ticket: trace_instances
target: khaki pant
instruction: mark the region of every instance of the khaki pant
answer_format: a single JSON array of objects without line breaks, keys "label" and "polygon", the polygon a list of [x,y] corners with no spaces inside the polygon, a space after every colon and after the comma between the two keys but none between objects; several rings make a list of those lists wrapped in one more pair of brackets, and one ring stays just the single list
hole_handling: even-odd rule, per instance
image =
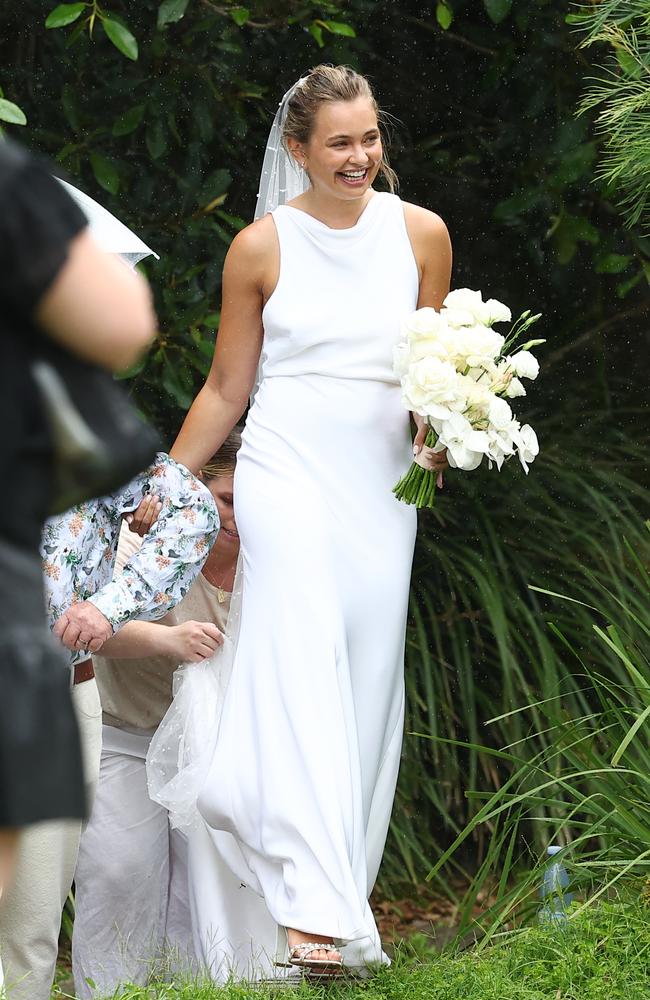
[{"label": "khaki pant", "polygon": [[[82,825],[78,820],[42,822],[27,828],[20,838],[18,862],[13,878],[0,903],[0,951],[8,1000],[49,1000],[55,971],[62,910],[73,880]],[[89,802],[93,798],[98,775],[101,746],[101,708],[95,679],[73,686],[72,698],[78,722],[84,760],[84,771]]]}]

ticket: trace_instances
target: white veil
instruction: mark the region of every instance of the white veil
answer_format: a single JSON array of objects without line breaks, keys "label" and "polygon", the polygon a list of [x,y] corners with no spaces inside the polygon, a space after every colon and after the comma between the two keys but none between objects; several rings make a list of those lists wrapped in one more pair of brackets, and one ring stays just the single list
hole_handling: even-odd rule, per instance
[{"label": "white veil", "polygon": [[268,138],[263,161],[254,219],[256,220],[303,193],[309,187],[309,179],[307,174],[285,148],[282,137],[288,111],[288,103],[295,92],[307,78],[302,76],[284,95],[278,106]]},{"label": "white veil", "polygon": [[[168,810],[171,825],[187,832],[204,823],[197,809],[197,799],[203,787],[214,752],[222,704],[233,663],[240,623],[243,583],[241,555],[237,570],[223,646],[209,660],[181,665],[174,674],[172,703],[152,739],[146,762],[147,776],[150,797]],[[284,147],[282,135],[290,99],[305,77],[298,80],[283,96],[273,121],[264,156],[255,216],[256,220],[303,193],[309,185],[309,177]],[[256,388],[261,380],[261,361]]]},{"label": "white veil", "polygon": [[234,658],[240,624],[243,574],[240,556],[237,569],[223,645],[208,659],[202,662],[182,664],[173,675],[173,702],[152,738],[146,761],[147,780],[150,797],[168,810],[171,826],[187,833],[204,823],[197,809],[197,799],[202,789],[214,752],[222,705]]}]

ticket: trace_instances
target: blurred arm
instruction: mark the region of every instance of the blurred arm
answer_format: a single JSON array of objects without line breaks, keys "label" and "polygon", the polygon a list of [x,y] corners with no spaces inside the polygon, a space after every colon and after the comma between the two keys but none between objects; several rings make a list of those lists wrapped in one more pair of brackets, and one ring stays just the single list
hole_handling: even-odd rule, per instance
[{"label": "blurred arm", "polygon": [[45,332],[68,350],[84,359],[115,371],[127,369],[136,360],[155,335],[156,323],[149,289],[144,279],[116,256],[103,252],[86,229],[71,240],[66,261],[53,282],[39,302],[35,312],[35,320]]}]

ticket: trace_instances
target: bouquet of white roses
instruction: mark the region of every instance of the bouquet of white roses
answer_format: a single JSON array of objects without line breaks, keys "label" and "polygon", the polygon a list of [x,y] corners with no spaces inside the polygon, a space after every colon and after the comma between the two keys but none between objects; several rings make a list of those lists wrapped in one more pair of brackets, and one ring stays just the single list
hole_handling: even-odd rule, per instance
[{"label": "bouquet of white roses", "polygon": [[[447,296],[440,311],[429,307],[418,309],[407,318],[402,328],[403,340],[394,350],[394,371],[401,381],[403,402],[408,409],[424,418],[429,428],[425,444],[439,452],[446,448],[449,466],[467,471],[476,469],[485,457],[491,469],[494,464],[500,470],[504,461],[517,452],[525,473],[539,451],[536,434],[530,425],[522,425],[514,416],[507,399],[527,395],[521,379],[536,379],[540,365],[530,350],[544,340],[529,340],[514,353],[510,353],[515,344],[540,316],[524,311],[506,337],[493,329],[494,324],[512,321],[509,307],[493,299],[483,301],[481,292],[460,288]],[[415,462],[393,490],[398,498],[419,508],[433,506],[436,484],[436,473],[423,468]]]}]

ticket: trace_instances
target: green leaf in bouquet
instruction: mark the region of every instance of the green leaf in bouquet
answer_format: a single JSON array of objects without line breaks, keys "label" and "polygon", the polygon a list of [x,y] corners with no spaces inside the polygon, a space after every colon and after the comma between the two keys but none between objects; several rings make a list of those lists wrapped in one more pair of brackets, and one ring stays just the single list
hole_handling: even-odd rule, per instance
[{"label": "green leaf in bouquet", "polygon": [[100,20],[107,36],[116,48],[124,55],[132,61],[138,60],[138,44],[136,39],[126,26],[115,19],[104,16]]},{"label": "green leaf in bouquet", "polygon": [[10,124],[19,125],[27,125],[27,120],[25,114],[19,106],[12,102],[4,98],[0,98],[0,120]]},{"label": "green leaf in bouquet", "polygon": [[65,3],[59,5],[48,14],[45,23],[45,28],[50,29],[61,28],[76,21],[86,6],[86,3]]}]

